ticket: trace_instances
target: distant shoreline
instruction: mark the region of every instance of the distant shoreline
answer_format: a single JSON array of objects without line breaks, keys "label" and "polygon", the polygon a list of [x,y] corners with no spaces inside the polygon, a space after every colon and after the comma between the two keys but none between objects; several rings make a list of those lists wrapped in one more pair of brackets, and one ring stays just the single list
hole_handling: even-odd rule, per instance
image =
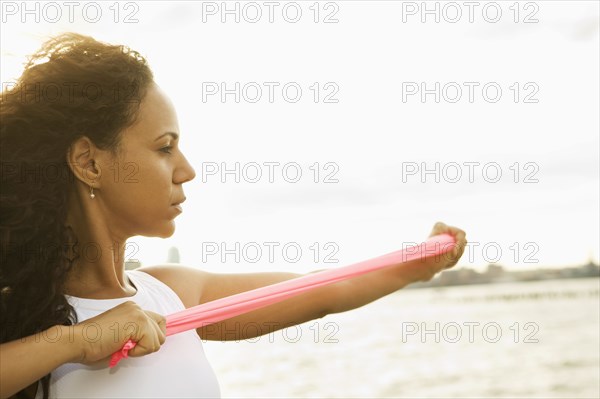
[{"label": "distant shoreline", "polygon": [[600,266],[590,261],[588,264],[576,267],[554,268],[553,269],[541,268],[533,270],[521,271],[506,271],[503,266],[495,264],[489,264],[486,271],[482,273],[469,268],[462,268],[444,271],[428,282],[421,282],[410,284],[406,288],[412,289],[438,287],[507,283],[518,282],[543,281],[552,280],[584,278],[593,277],[600,278]]}]

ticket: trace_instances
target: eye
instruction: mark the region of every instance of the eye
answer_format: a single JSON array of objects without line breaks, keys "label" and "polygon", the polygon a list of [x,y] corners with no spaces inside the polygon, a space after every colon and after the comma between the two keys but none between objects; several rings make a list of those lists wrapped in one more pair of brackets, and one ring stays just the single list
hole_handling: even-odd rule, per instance
[{"label": "eye", "polygon": [[160,151],[170,154],[171,154],[171,149],[174,147],[170,146],[168,146],[161,148]]}]

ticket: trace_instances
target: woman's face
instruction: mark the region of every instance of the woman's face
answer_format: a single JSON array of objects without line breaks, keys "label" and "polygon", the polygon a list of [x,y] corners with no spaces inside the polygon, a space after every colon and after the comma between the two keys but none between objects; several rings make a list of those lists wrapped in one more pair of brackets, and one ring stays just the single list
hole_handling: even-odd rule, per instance
[{"label": "woman's face", "polygon": [[94,200],[98,202],[110,222],[109,228],[117,227],[120,233],[130,236],[137,235],[167,237],[171,236],[175,230],[174,219],[181,211],[173,205],[185,200],[182,184],[195,178],[195,172],[184,156],[178,144],[179,128],[175,109],[170,101],[158,86],[152,85],[141,103],[138,118],[135,124],[123,132],[121,144],[122,152],[117,160],[104,156],[100,158],[102,171],[100,178],[101,184]]}]

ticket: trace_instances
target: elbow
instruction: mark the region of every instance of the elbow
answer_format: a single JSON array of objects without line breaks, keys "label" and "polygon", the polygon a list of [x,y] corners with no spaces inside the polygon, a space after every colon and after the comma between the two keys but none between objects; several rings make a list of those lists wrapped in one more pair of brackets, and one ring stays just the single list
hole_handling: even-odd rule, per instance
[{"label": "elbow", "polygon": [[344,298],[345,297],[344,293],[347,292],[349,283],[348,281],[342,281],[331,285],[329,289],[322,302],[323,306],[321,308],[317,318],[322,318],[330,314],[339,313],[347,311],[352,309]]}]

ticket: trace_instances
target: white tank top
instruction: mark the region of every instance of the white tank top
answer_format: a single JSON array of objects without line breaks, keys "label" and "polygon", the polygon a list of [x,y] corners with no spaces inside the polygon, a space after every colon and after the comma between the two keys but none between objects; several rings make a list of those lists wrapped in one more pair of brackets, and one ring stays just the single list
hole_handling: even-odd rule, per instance
[{"label": "white tank top", "polygon": [[[140,357],[130,357],[122,359],[112,370],[107,366],[88,366],[77,363],[66,363],[52,371],[50,383],[50,398],[201,398],[221,398],[220,388],[216,376],[205,355],[201,339],[194,330],[168,336],[159,351]],[[143,309],[166,315],[185,309],[185,307],[177,294],[168,286],[147,273],[137,270],[124,271],[138,291],[131,297],[98,300],[66,296],[70,304],[75,308],[79,323],[127,301],[134,301]],[[35,399],[42,399],[42,386],[39,382]]]}]

